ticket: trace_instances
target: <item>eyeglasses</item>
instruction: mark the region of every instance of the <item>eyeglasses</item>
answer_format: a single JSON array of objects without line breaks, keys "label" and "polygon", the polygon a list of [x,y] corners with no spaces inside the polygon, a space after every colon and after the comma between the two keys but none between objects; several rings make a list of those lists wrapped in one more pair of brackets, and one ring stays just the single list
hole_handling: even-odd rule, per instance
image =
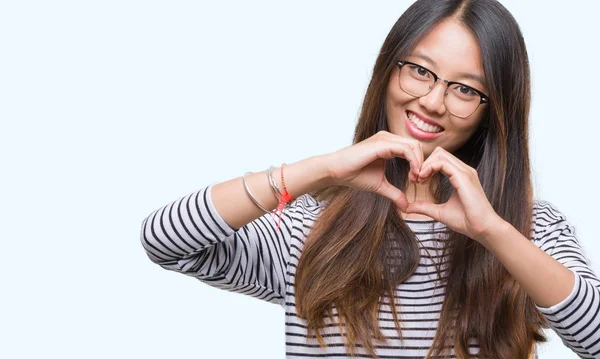
[{"label": "eyeglasses", "polygon": [[421,97],[429,94],[439,79],[445,82],[447,87],[444,98],[444,104],[447,110],[453,115],[460,118],[465,118],[470,116],[477,110],[480,105],[489,103],[488,96],[482,92],[469,86],[458,82],[442,79],[433,72],[423,66],[407,61],[402,60],[397,63],[399,70],[399,74],[398,79],[400,88],[406,93],[415,97]]}]

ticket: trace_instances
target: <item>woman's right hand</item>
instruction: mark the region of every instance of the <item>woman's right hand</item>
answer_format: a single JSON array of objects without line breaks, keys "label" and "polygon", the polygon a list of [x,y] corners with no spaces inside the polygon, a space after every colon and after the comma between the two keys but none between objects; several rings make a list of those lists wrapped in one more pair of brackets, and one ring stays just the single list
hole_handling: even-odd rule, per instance
[{"label": "woman's right hand", "polygon": [[408,200],[402,191],[388,182],[385,176],[385,160],[397,157],[405,158],[410,164],[409,180],[416,181],[422,164],[424,160],[421,144],[418,140],[408,139],[383,130],[358,143],[327,155],[331,179],[334,184],[346,186],[363,191],[374,192],[392,200],[397,207],[404,211],[408,205]]}]

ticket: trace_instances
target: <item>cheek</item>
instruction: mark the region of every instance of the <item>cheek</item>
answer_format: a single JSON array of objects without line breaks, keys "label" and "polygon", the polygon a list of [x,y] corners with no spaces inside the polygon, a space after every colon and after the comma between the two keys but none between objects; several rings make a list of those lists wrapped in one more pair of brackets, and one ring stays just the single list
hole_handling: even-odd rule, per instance
[{"label": "cheek", "polygon": [[451,116],[451,124],[454,134],[459,138],[465,138],[465,142],[475,133],[481,124],[485,113],[482,111],[478,110],[475,114],[468,118],[464,119]]},{"label": "cheek", "polygon": [[386,96],[386,103],[385,105],[388,123],[391,125],[392,123],[396,126],[403,121],[405,112],[409,104],[415,99],[411,97],[403,92],[399,93],[397,91],[388,89]]},{"label": "cheek", "polygon": [[[463,146],[473,135],[476,132],[479,125],[479,121],[475,124],[467,124],[463,123],[452,126],[452,133],[448,133],[447,141],[443,146],[448,152],[453,152]],[[464,119],[455,119],[460,120],[464,121]]]},{"label": "cheek", "polygon": [[412,97],[402,92],[403,93],[399,93],[395,92],[392,96],[390,101],[388,101],[388,105],[392,107],[393,109],[405,111],[403,110],[405,109],[407,104],[411,102],[411,101],[416,99]]},{"label": "cheek", "polygon": [[399,88],[397,81],[396,75],[392,75],[392,77],[388,84],[386,92],[386,109],[388,112],[403,112],[407,104],[413,100],[415,100],[415,98],[407,94]]}]

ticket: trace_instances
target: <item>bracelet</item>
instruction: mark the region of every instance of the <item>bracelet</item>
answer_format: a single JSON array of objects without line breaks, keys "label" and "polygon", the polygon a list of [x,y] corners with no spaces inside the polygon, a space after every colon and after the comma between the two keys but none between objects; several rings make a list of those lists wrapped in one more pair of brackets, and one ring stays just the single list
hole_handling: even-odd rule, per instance
[{"label": "bracelet", "polygon": [[284,191],[284,196],[289,197],[289,200],[292,201],[294,201],[293,200],[289,194],[286,187],[284,180],[284,166],[287,164],[283,163],[282,162],[281,169],[281,181]]},{"label": "bracelet", "polygon": [[266,172],[267,172],[267,176],[272,189],[274,193],[278,200],[278,202],[281,198],[280,188],[279,187],[273,179],[272,176],[272,172],[275,168],[274,166],[270,166]]},{"label": "bracelet", "polygon": [[284,178],[284,169],[285,163],[283,163],[281,167],[281,180],[282,186],[284,189],[284,193],[280,195],[279,202],[276,208],[273,212],[274,214],[278,212],[279,212],[277,229],[279,229],[281,222],[281,217],[283,213],[283,211],[288,205],[289,207],[288,203],[294,201],[294,200],[289,194],[285,185]]},{"label": "bracelet", "polygon": [[252,172],[246,172],[243,177],[243,183],[246,191],[251,200],[255,203],[254,204],[264,211],[266,213],[271,213],[270,211],[266,209],[261,205],[258,202],[251,193],[249,188],[246,182],[246,178],[248,174],[252,174]]}]

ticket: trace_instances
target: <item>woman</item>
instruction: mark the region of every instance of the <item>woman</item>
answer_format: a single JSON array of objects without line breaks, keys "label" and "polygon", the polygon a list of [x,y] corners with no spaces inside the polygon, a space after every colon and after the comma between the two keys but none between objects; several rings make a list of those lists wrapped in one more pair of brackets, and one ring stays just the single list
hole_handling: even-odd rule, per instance
[{"label": "woman", "polygon": [[[600,283],[574,235],[574,228],[557,208],[545,201],[533,199],[528,148],[528,122],[530,87],[527,53],[519,27],[507,10],[495,1],[418,0],[401,16],[386,38],[376,62],[357,126],[353,145],[333,153],[311,157],[297,163],[211,185],[152,212],[142,223],[141,241],[150,259],[164,268],[193,276],[211,285],[281,304],[286,310],[287,357],[294,358],[351,356],[389,358],[455,357],[526,358],[535,356],[535,343],[545,341],[541,328],[551,326],[575,353],[583,358],[600,358]],[[279,207],[279,219],[267,213]]]}]

